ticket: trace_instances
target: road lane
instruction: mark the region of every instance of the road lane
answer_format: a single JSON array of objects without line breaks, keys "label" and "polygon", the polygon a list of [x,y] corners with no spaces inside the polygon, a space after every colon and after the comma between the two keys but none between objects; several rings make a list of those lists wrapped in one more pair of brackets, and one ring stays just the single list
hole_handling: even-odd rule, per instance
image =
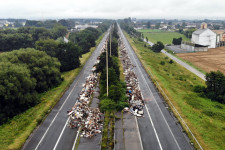
[{"label": "road lane", "polygon": [[145,118],[139,118],[138,121],[141,136],[144,149],[171,149],[175,150],[184,149],[194,149],[189,143],[189,141],[185,134],[183,133],[181,128],[176,124],[177,120],[172,116],[164,105],[164,101],[156,89],[149,76],[144,69],[141,63],[126,39],[119,27],[119,32],[120,32],[126,48],[129,54],[132,63],[136,66],[134,70],[138,78],[143,97],[145,100],[146,109],[144,110],[145,114]]},{"label": "road lane", "polygon": [[[51,112],[39,127],[34,131],[25,144],[23,148],[25,150],[36,149],[40,150],[53,149],[55,146],[55,149],[65,149],[63,150],[69,149],[71,150],[77,133],[77,129],[64,128],[67,120],[68,119],[67,114],[67,110],[71,109],[73,105],[74,105],[76,101],[78,96],[82,89],[82,84],[86,81],[86,77],[90,74],[92,68],[96,60],[100,53],[100,51],[103,46],[107,36],[108,36],[108,31],[106,34],[83,68],[77,76],[72,84],[52,110]],[[57,146],[56,144],[57,140],[58,142]]]}]

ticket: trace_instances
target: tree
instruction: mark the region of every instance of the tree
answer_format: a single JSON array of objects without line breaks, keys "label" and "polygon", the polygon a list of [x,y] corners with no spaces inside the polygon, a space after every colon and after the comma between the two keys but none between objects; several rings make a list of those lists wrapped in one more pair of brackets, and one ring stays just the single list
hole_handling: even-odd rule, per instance
[{"label": "tree", "polygon": [[60,37],[64,37],[67,33],[67,28],[61,25],[55,25],[52,30],[52,32],[55,40],[56,39]]},{"label": "tree", "polygon": [[45,51],[49,56],[53,57],[57,57],[57,53],[59,52],[59,47],[58,49],[60,42],[52,39],[48,39],[46,40],[41,40],[36,42],[35,45],[36,49],[38,50]]},{"label": "tree", "polygon": [[146,41],[148,42],[148,37],[146,37]]},{"label": "tree", "polygon": [[156,29],[159,29],[160,27],[160,23],[157,23],[155,26]]},{"label": "tree", "polygon": [[160,52],[164,47],[163,43],[159,41],[157,43],[152,46],[152,50],[155,52]]},{"label": "tree", "polygon": [[67,43],[60,43],[58,47],[59,49],[56,55],[56,56],[60,62],[61,63],[61,67],[60,70],[64,72],[64,71],[68,71],[76,68],[80,66],[80,59],[79,61],[80,53],[80,48],[78,46],[71,42]]},{"label": "tree", "polygon": [[147,23],[147,28],[150,29],[151,27],[151,22],[149,20]]},{"label": "tree", "polygon": [[0,61],[3,62],[10,62],[14,64],[27,66],[26,67],[30,70],[31,77],[35,79],[37,84],[36,83],[35,90],[38,92],[43,92],[61,83],[62,80],[60,70],[59,72],[60,66],[60,64],[58,60],[49,56],[44,52],[36,50],[31,48],[16,50],[6,53],[0,54]]},{"label": "tree", "polygon": [[178,38],[173,38],[172,44],[173,43],[175,45],[180,45],[182,41],[182,37]]},{"label": "tree", "polygon": [[[164,47],[163,43],[159,41],[157,43],[152,46],[152,48],[153,48],[155,52],[160,52]],[[155,46],[154,47],[154,45],[155,45]]]},{"label": "tree", "polygon": [[36,84],[36,80],[30,75],[30,71],[26,66],[17,64],[13,64],[9,62],[2,62],[1,60],[0,65],[0,124],[1,124],[6,121],[7,121],[7,119],[12,117],[17,114],[36,104],[39,102],[35,89]]},{"label": "tree", "polygon": [[206,74],[206,83],[207,87],[205,91],[205,93],[209,99],[215,100],[221,103],[225,103],[225,78],[224,74],[219,71],[215,72],[212,71],[212,72]]}]

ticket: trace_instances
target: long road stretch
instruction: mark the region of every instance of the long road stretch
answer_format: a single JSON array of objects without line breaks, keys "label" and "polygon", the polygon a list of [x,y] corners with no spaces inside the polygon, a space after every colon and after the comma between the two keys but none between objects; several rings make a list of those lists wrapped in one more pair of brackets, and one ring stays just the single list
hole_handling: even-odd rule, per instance
[{"label": "long road stretch", "polygon": [[43,122],[29,138],[25,144],[23,148],[25,150],[72,150],[77,134],[77,129],[71,129],[67,127],[68,116],[67,115],[67,111],[73,107],[76,101],[78,96],[82,89],[82,84],[84,84],[86,80],[86,78],[90,73],[93,66],[98,57],[103,46],[107,36],[108,36],[109,32],[107,32],[104,37],[83,68],[77,76],[69,88],[65,93],[60,100],[52,110],[51,112]]},{"label": "long road stretch", "polygon": [[157,150],[190,150],[194,148],[191,145],[187,136],[182,132],[182,128],[176,123],[177,121],[169,112],[167,108],[164,104],[165,102],[159,94],[156,89],[149,76],[144,69],[141,63],[124,35],[122,31],[119,26],[119,32],[121,36],[126,48],[132,63],[136,66],[134,70],[137,76],[142,94],[145,102],[144,113],[144,117],[138,118],[138,124],[141,137],[142,144],[144,150],[150,150],[148,149]]}]

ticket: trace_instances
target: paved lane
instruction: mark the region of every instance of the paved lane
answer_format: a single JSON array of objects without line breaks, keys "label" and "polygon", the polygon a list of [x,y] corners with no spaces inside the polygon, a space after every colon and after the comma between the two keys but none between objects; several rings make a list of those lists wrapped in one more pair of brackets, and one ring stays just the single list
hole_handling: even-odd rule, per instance
[{"label": "paved lane", "polygon": [[107,36],[108,36],[108,31],[106,34],[83,68],[77,76],[69,88],[65,93],[60,100],[52,110],[51,112],[39,127],[29,138],[25,144],[23,148],[25,150],[39,150],[56,149],[71,150],[73,146],[75,138],[76,138],[77,130],[68,128],[66,125],[67,119],[68,121],[67,110],[68,110],[72,108],[76,101],[78,96],[82,89],[82,84],[86,81],[86,77],[90,74],[92,68],[100,53],[100,51],[103,46]]},{"label": "paved lane", "polygon": [[178,150],[182,149],[189,150],[194,148],[189,144],[189,140],[185,134],[183,133],[181,128],[177,122],[176,118],[173,117],[165,106],[165,102],[156,89],[149,76],[144,69],[140,61],[134,52],[132,48],[127,40],[119,27],[119,31],[122,35],[122,39],[124,42],[126,47],[130,58],[132,63],[136,66],[134,70],[138,78],[139,83],[142,94],[145,101],[145,110],[144,108],[145,117],[141,118],[138,118],[138,123],[144,149],[152,149],[156,150],[160,149],[171,150]]}]

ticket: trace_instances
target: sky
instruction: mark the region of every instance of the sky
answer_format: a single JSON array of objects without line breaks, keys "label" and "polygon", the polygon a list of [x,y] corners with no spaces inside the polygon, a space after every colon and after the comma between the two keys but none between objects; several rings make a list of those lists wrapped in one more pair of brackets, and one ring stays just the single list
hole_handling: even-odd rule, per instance
[{"label": "sky", "polygon": [[225,0],[0,0],[0,18],[13,18],[36,19],[54,19],[59,18],[89,18],[120,19],[128,17],[140,19],[225,19]]}]

